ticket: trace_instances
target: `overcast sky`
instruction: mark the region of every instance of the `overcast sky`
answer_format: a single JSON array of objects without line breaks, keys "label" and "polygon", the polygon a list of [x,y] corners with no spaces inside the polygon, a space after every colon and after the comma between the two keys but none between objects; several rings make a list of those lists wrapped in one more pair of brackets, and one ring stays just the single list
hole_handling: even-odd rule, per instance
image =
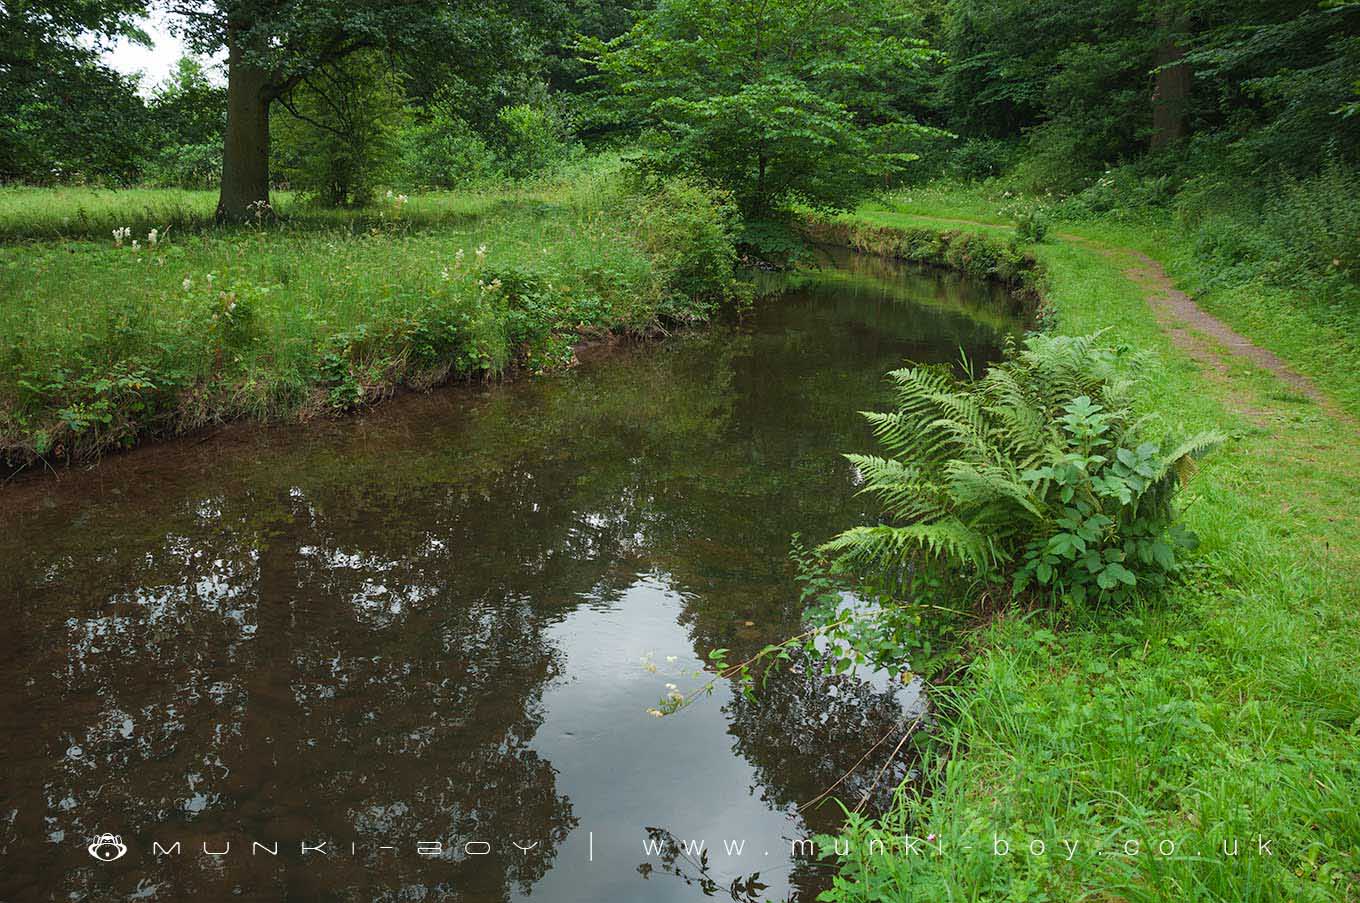
[{"label": "overcast sky", "polygon": [[[142,27],[154,42],[154,47],[143,47],[120,39],[104,56],[106,63],[118,71],[129,74],[142,73],[142,91],[145,95],[171,72],[176,62],[186,52],[183,42],[169,32],[163,15],[155,14],[150,18],[143,20]],[[221,72],[210,64],[208,74],[214,82],[223,83],[224,79]],[[224,53],[220,58],[210,62],[218,62],[226,57]]]}]

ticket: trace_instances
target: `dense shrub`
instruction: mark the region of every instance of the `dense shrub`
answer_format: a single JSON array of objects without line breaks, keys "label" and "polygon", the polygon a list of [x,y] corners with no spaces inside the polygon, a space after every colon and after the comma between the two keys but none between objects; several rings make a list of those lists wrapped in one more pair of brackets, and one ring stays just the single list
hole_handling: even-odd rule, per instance
[{"label": "dense shrub", "polygon": [[143,169],[143,180],[151,186],[169,188],[213,188],[217,186],[222,172],[222,142],[166,146],[147,162]]},{"label": "dense shrub", "polygon": [[909,575],[913,588],[941,579],[971,583],[978,590],[1057,601],[1117,603],[1160,590],[1179,567],[1178,552],[1194,540],[1176,525],[1174,497],[1194,468],[1194,459],[1221,440],[1214,433],[1166,441],[1132,410],[1132,391],[1144,358],[1102,345],[1098,335],[1074,338],[1035,335],[979,380],[961,382],[948,368],[916,366],[892,372],[898,400],[894,411],[866,414],[889,457],[848,454],[863,480],[864,490],[882,502],[885,523],[849,529],[822,547],[858,569]]},{"label": "dense shrub", "polygon": [[271,117],[273,166],[276,176],[324,205],[358,207],[370,202],[380,187],[391,182],[398,155],[398,138],[404,111],[400,80],[380,55],[360,54],[327,68],[292,91]]},{"label": "dense shrub", "polygon": [[1016,232],[1019,239],[1026,242],[1035,243],[1042,242],[1047,235],[1048,225],[1047,216],[1041,208],[1032,207],[1021,211],[1016,218]]},{"label": "dense shrub", "polygon": [[401,140],[401,166],[404,182],[414,188],[453,188],[466,186],[490,178],[495,172],[495,157],[482,137],[476,133],[466,121],[442,108],[436,108],[427,120],[414,124],[402,132]]},{"label": "dense shrub", "polygon": [[716,304],[734,296],[740,290],[734,271],[736,259],[735,232],[740,219],[738,211],[729,197],[712,188],[681,180],[669,180],[654,188],[637,207],[634,216],[636,227],[663,280],[664,292],[660,308],[663,315],[680,322],[706,318]]},{"label": "dense shrub", "polygon": [[1266,225],[1269,230],[1284,239],[1299,270],[1318,272],[1335,271],[1352,278],[1360,278],[1360,173],[1333,160],[1317,175],[1307,179],[1286,176],[1279,192],[1273,194],[1266,206]]},{"label": "dense shrub", "polygon": [[968,139],[960,142],[946,153],[942,175],[966,181],[980,180],[999,176],[1014,164],[1018,156],[1019,147],[1016,142],[993,139]]},{"label": "dense shrub", "polygon": [[546,169],[563,158],[567,149],[564,125],[546,109],[528,104],[517,104],[500,109],[497,115],[494,130],[495,147],[501,168],[511,178],[524,178]]}]

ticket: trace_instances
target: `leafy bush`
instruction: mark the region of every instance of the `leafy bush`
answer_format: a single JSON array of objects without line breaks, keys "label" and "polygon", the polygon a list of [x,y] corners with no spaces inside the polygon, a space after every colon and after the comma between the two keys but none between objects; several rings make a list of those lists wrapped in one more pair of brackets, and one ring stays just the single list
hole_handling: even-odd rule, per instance
[{"label": "leafy bush", "polygon": [[1019,146],[1015,142],[993,139],[967,139],[947,151],[944,172],[947,176],[967,181],[980,180],[999,176],[1013,165],[1018,155]]},{"label": "leafy bush", "polygon": [[636,208],[634,219],[647,251],[657,262],[657,269],[664,282],[663,298],[659,310],[665,316],[676,321],[691,321],[706,318],[716,304],[736,295],[739,285],[735,277],[736,250],[734,233],[741,218],[731,198],[714,189],[684,180],[671,179],[657,185]]},{"label": "leafy bush", "polygon": [[1286,240],[1292,258],[1300,270],[1313,273],[1335,271],[1353,278],[1360,277],[1360,173],[1333,159],[1317,175],[1308,179],[1285,177],[1281,191],[1274,193],[1266,208],[1266,223],[1269,230]]},{"label": "leafy bush", "polygon": [[1153,435],[1148,421],[1133,415],[1131,393],[1144,358],[1101,345],[1098,334],[1084,337],[1033,336],[978,381],[961,382],[947,368],[916,366],[892,372],[898,406],[894,412],[865,414],[890,457],[847,455],[864,480],[864,490],[881,500],[888,523],[849,529],[822,547],[852,566],[879,571],[909,571],[918,590],[922,579],[961,578],[993,591],[1005,585],[1013,597],[1028,595],[1078,602],[1120,602],[1161,589],[1178,568],[1177,550],[1193,545],[1193,537],[1175,525],[1174,495],[1192,473],[1195,459],[1222,439],[1209,433],[1163,442]]},{"label": "leafy bush", "polygon": [[173,145],[162,148],[144,167],[143,177],[146,182],[155,187],[216,188],[222,172],[222,145],[220,141],[210,143]]},{"label": "leafy bush", "polygon": [[566,152],[565,130],[560,122],[545,109],[527,104],[518,104],[502,108],[497,114],[495,129],[495,143],[502,168],[510,178],[523,178],[541,171],[562,159]]},{"label": "leafy bush", "polygon": [[742,220],[738,241],[744,251],[759,260],[782,269],[790,267],[807,253],[807,245],[786,219],[751,219]]},{"label": "leafy bush", "polygon": [[485,141],[462,119],[438,107],[428,120],[414,125],[404,131],[401,137],[401,165],[406,183],[415,188],[454,188],[474,184],[492,175],[495,170],[495,157]]},{"label": "leafy bush", "polygon": [[290,184],[327,206],[363,206],[373,199],[379,186],[388,183],[397,159],[399,130],[403,112],[402,88],[399,80],[380,55],[360,54],[320,71],[285,97],[272,117],[275,139],[272,146],[274,172]]},{"label": "leafy bush", "polygon": [[1023,241],[1033,243],[1041,243],[1046,236],[1048,228],[1048,222],[1046,214],[1040,208],[1032,207],[1020,212],[1016,219],[1016,226],[1017,236]]},{"label": "leafy bush", "polygon": [[730,0],[715,3],[675,0],[642,15],[631,30],[612,42],[587,41],[611,104],[621,116],[642,126],[643,146],[639,162],[650,174],[699,175],[732,193],[745,216],[763,220],[799,204],[822,210],[844,210],[905,171],[922,139],[940,134],[914,121],[881,85],[908,83],[933,55],[910,32],[910,20],[894,2],[783,0],[754,7]]}]

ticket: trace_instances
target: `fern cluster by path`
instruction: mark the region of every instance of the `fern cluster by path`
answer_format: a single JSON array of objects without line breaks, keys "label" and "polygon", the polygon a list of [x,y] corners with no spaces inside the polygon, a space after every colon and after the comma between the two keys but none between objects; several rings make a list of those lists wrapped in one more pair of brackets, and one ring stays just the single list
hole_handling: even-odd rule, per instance
[{"label": "fern cluster by path", "polygon": [[1011,595],[1038,594],[1056,601],[1118,601],[1161,589],[1178,568],[1178,551],[1194,546],[1194,537],[1176,524],[1175,495],[1193,471],[1194,460],[1224,439],[1215,432],[1177,439],[1135,412],[1136,385],[1148,357],[1104,344],[1099,333],[1081,337],[1033,335],[979,379],[961,379],[947,366],[912,366],[888,374],[896,388],[896,410],[865,413],[887,455],[847,454],[863,479],[863,488],[883,505],[883,524],[852,527],[822,547],[858,569],[895,570],[918,563],[922,573],[955,577],[980,587],[1008,586]]}]

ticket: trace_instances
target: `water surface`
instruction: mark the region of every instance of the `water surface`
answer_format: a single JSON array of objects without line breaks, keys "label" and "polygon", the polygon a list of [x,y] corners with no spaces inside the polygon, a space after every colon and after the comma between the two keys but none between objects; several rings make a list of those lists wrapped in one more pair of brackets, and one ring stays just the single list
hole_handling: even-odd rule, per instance
[{"label": "water surface", "polygon": [[[800,606],[787,555],[794,531],[813,543],[874,515],[839,452],[872,447],[857,411],[887,402],[882,372],[910,360],[991,359],[1009,322],[1003,296],[944,274],[905,272],[876,261],[841,257],[841,268],[799,283],[746,322],[593,356],[571,373],[495,386],[459,387],[395,401],[359,419],[264,430],[238,428],[111,458],[94,470],[0,488],[0,726],[0,900],[220,900],[690,901],[730,895],[733,881],[759,899],[813,899],[826,873],[789,844],[838,824],[834,806],[799,812],[900,721],[910,694],[886,681],[782,674],[754,704],[723,683],[710,699],[665,720],[647,715],[671,682],[688,689],[712,648],[730,647],[734,659],[797,631]],[[119,835],[127,854],[105,863],[85,852],[93,836]],[[651,852],[676,840],[705,842],[708,858]]]}]

